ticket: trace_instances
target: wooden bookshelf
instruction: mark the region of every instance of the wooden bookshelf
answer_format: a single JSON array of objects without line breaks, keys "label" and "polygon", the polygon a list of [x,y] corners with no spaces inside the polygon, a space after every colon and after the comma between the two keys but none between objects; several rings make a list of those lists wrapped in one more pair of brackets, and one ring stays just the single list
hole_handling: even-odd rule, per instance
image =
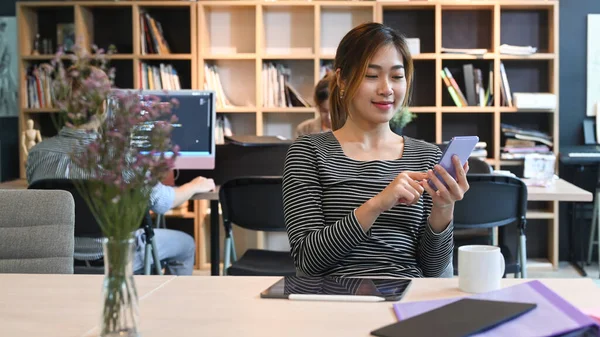
[{"label": "wooden bookshelf", "polygon": [[[468,1],[442,0],[422,2],[388,1],[280,1],[268,2],[244,0],[186,2],[176,1],[61,1],[18,2],[21,79],[25,78],[27,66],[50,61],[53,55],[31,55],[31,48],[35,34],[39,32],[56,42],[56,27],[58,23],[73,22],[78,36],[88,45],[95,44],[105,48],[112,43],[119,51],[110,59],[117,72],[116,86],[140,88],[140,65],[172,64],[179,74],[182,88],[204,89],[205,66],[216,66],[224,93],[232,105],[218,108],[217,113],[229,116],[234,133],[292,136],[296,125],[317,113],[314,108],[283,108],[265,107],[263,100],[262,64],[269,63],[285,65],[291,72],[291,82],[308,102],[312,104],[312,89],[320,78],[321,65],[332,62],[339,41],[348,30],[362,22],[375,21],[390,25],[408,37],[420,38],[421,54],[414,55],[415,83],[411,108],[419,117],[405,129],[407,135],[438,143],[448,140],[452,135],[475,133],[488,143],[488,159],[499,170],[505,162],[500,158],[501,137],[500,124],[508,120],[517,122],[520,117],[550,120],[543,123],[558,145],[558,111],[520,112],[513,108],[500,105],[500,95],[495,95],[493,106],[456,107],[438,73],[447,66],[456,78],[460,76],[464,63],[482,69],[484,84],[489,80],[488,69],[492,69],[494,90],[500,90],[500,62],[504,64],[512,92],[550,92],[558,94],[558,1],[526,0],[522,1],[502,0]],[[138,18],[141,12],[147,12],[162,24],[165,37],[172,49],[170,54],[144,54],[139,39],[142,27]],[[528,56],[503,55],[498,52],[502,43],[538,46],[538,53]],[[26,109],[25,85],[21,82],[21,115],[24,120],[55,109]],[[489,52],[482,56],[442,53],[442,48],[486,48]]]},{"label": "wooden bookshelf", "polygon": [[[322,66],[332,62],[339,41],[348,30],[361,23],[372,21],[381,22],[395,28],[409,38],[419,38],[421,53],[414,56],[415,84],[410,108],[418,117],[404,129],[406,135],[438,143],[449,140],[451,136],[475,134],[487,143],[487,160],[495,169],[520,170],[522,160],[503,160],[500,155],[503,140],[500,125],[506,123],[542,129],[553,136],[553,151],[557,154],[559,141],[558,111],[523,111],[500,105],[500,63],[504,64],[512,92],[550,92],[558,95],[558,0],[468,0],[392,1],[299,1],[295,0],[277,1],[242,0],[238,1],[88,1],[29,1],[17,3],[20,78],[25,79],[28,66],[50,61],[53,55],[31,55],[31,48],[36,32],[56,43],[56,27],[58,23],[73,22],[77,33],[89,45],[94,43],[104,47],[115,43],[119,52],[110,59],[117,72],[116,84],[120,87],[140,88],[140,63],[152,64],[169,63],[178,71],[182,88],[204,89],[205,66],[216,66],[225,96],[230,100],[231,106],[217,108],[217,114],[228,116],[235,134],[277,135],[292,137],[297,124],[317,114],[314,108],[292,108],[264,107],[262,65],[270,62],[286,65],[291,72],[291,83],[312,106],[312,90],[320,78]],[[489,68],[493,73],[494,100],[491,106],[456,107],[439,73],[446,66],[459,78],[463,64],[471,64],[482,69],[483,81],[487,86]],[[141,27],[139,15],[145,10],[163,25],[164,34],[172,49],[170,55],[143,54],[140,41]],[[26,82],[22,80],[20,87],[20,103],[21,130],[28,118],[33,118],[43,137],[51,136],[57,131],[47,125],[55,108],[27,108]],[[551,224],[550,243],[557,242],[558,206],[556,202],[531,210],[529,217]],[[538,53],[528,56],[503,55],[499,49],[502,44],[538,46]],[[442,53],[442,48],[485,48],[489,51],[481,56]],[[20,176],[24,177],[23,163]]]}]

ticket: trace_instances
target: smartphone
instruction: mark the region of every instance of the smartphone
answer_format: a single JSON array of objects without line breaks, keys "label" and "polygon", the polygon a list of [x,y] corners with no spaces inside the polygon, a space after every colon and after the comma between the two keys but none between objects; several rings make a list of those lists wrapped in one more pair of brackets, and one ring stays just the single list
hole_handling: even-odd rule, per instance
[{"label": "smartphone", "polygon": [[[452,155],[457,155],[462,166],[465,164],[479,141],[479,136],[458,136],[452,138],[445,149],[438,164],[444,168],[455,180],[456,178],[456,171],[452,159]],[[430,179],[428,182],[433,189],[437,191],[437,188],[434,182]],[[434,171],[439,180],[447,187],[447,185],[442,177]]]}]

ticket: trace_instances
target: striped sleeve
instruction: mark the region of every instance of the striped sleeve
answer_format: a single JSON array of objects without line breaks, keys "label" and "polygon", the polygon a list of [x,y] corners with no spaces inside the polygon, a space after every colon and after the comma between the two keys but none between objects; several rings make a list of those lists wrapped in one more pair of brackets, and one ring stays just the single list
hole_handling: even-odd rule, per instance
[{"label": "striped sleeve", "polygon": [[170,186],[166,186],[160,183],[152,188],[150,195],[150,209],[154,212],[158,214],[164,214],[168,212],[172,208],[175,197],[175,192],[174,188]]},{"label": "striped sleeve", "polygon": [[[418,265],[420,266],[425,277],[439,277],[445,270],[450,262],[453,250],[453,222],[450,222],[446,229],[438,234],[434,232],[429,223],[429,215],[431,214],[432,202],[432,197],[427,193],[423,193],[423,208],[424,210],[420,228],[420,236],[417,260]],[[430,163],[429,169],[432,169],[435,163],[439,162],[441,155],[441,151],[437,149],[435,160]]]},{"label": "striped sleeve", "polygon": [[290,146],[284,166],[283,181],[283,200],[285,221],[290,243],[292,256],[295,262],[296,268],[308,275],[314,276],[326,274],[328,270],[352,251],[354,247],[370,237],[370,231],[365,234],[353,211],[326,227],[322,207],[322,192],[317,165],[316,150],[309,137],[303,136]]}]

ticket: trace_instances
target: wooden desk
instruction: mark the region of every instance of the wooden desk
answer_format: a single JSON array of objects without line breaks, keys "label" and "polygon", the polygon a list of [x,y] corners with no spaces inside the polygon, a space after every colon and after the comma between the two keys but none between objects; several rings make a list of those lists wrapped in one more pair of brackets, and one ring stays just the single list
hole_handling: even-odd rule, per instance
[{"label": "wooden desk", "polygon": [[[579,202],[589,202],[593,201],[593,196],[591,192],[580,188],[562,179],[558,179],[550,187],[544,187],[528,186],[528,201],[556,201]],[[528,182],[527,178],[522,181]]]},{"label": "wooden desk", "polygon": [[[278,336],[355,336],[368,337],[370,331],[396,321],[390,302],[372,303],[306,302],[269,299],[259,299],[259,293],[277,281],[279,277],[209,277],[135,276],[139,297],[140,327],[143,337],[164,336],[259,336],[263,337]],[[0,330],[0,336],[97,336],[101,310],[101,291],[102,275],[34,275],[0,274]],[[541,279],[543,283],[580,309],[597,308],[600,301],[600,289],[589,279]],[[458,279],[415,279],[402,302],[456,297],[466,295],[458,290]],[[503,279],[503,287],[527,281],[519,279]]]}]

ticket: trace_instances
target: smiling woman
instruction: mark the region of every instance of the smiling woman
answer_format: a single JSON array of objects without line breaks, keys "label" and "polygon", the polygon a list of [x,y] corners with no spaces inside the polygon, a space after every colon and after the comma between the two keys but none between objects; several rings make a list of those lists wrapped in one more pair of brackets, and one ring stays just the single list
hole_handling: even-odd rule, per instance
[{"label": "smiling woman", "polygon": [[[404,38],[392,29],[378,23],[366,23],[351,30],[339,44],[334,63],[335,75],[330,84],[330,108],[333,131],[300,137],[290,146],[284,166],[283,185],[284,214],[293,258],[299,273],[311,275],[419,277],[439,277],[449,267],[453,246],[452,217],[454,202],[460,199],[468,189],[465,175],[468,167],[455,162],[456,180],[437,164],[442,153],[437,146],[392,132],[389,122],[399,107],[407,105],[412,85],[413,66]],[[447,187],[431,172],[434,168],[446,183]],[[438,189],[434,191],[426,182],[430,177]]]},{"label": "smiling woman", "polygon": [[[404,38],[392,29],[380,24],[373,23],[359,26],[348,33],[341,42],[338,48],[334,62],[335,78],[330,84],[332,125],[334,130],[341,128],[345,123],[347,118],[357,113],[366,113],[365,117],[383,118],[389,120],[400,105],[407,106],[411,94],[413,70],[413,63]],[[384,114],[373,114],[373,107]],[[362,104],[357,107],[353,103]],[[378,94],[373,97],[373,92]]]}]

